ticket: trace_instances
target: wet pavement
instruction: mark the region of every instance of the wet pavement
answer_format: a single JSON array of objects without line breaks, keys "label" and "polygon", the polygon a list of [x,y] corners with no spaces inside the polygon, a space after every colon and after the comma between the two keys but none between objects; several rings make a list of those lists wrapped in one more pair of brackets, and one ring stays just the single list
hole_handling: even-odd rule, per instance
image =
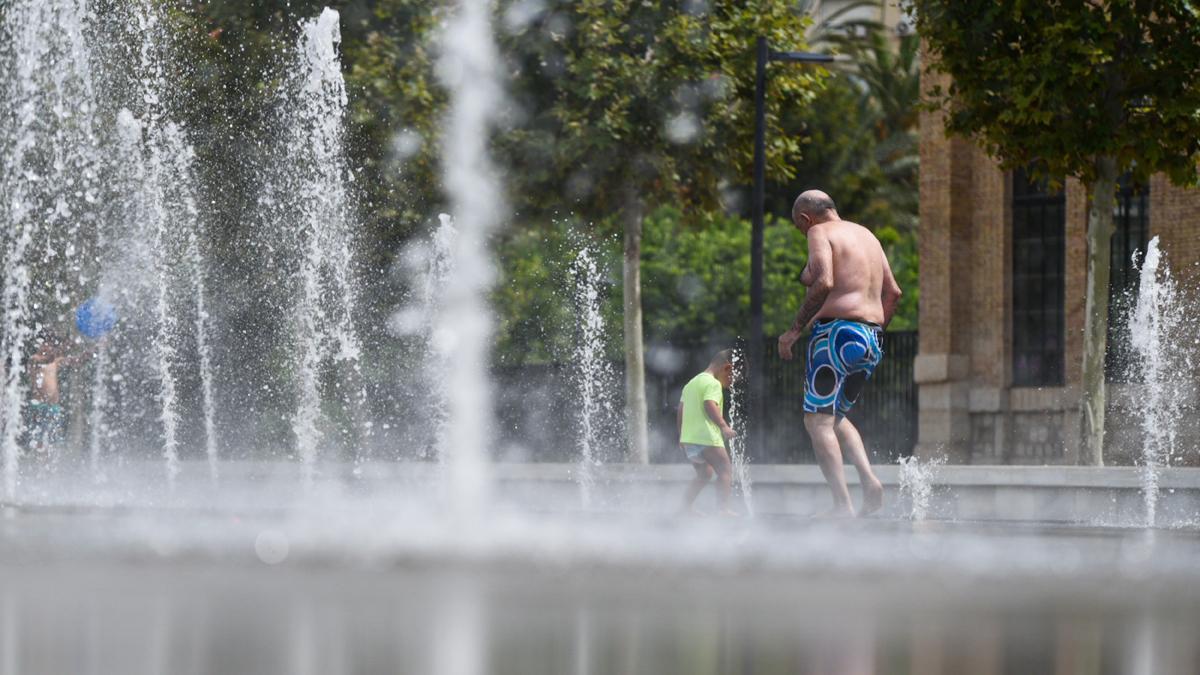
[{"label": "wet pavement", "polygon": [[266,500],[256,509],[215,489],[211,508],[121,507],[29,505],[6,510],[0,524],[0,673],[41,673],[549,673],[1200,673],[1200,533],[1194,530],[1147,530],[1038,524],[876,520],[842,522],[787,518],[723,521],[637,514],[499,510],[465,520],[405,499],[282,509]]}]

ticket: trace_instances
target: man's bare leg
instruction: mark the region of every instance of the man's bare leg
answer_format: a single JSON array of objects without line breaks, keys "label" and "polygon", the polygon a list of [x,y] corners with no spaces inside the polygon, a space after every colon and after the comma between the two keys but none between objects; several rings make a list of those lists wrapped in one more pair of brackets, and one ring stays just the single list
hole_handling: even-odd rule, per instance
[{"label": "man's bare leg", "polygon": [[693,512],[693,506],[696,499],[699,494],[710,481],[713,474],[711,467],[706,463],[693,463],[692,465],[695,471],[695,475],[686,489],[683,506],[681,510],[682,513],[689,513]]},{"label": "man's bare leg", "polygon": [[804,418],[805,426],[811,439],[815,454],[823,474],[831,489],[834,505],[831,515],[838,516],[851,517],[855,515],[844,473],[843,460],[837,433],[834,427],[834,416],[829,414],[806,413]]},{"label": "man's bare leg", "polygon": [[718,506],[720,515],[736,515],[729,507],[732,485],[732,465],[728,454],[724,448],[718,447],[708,447],[703,452],[703,456],[715,472],[717,476]]},{"label": "man's bare leg", "polygon": [[882,506],[883,494],[884,490],[882,484],[872,471],[862,438],[856,428],[848,419],[843,417],[836,422],[835,429],[842,451],[847,454],[851,462],[857,470],[863,493],[863,503],[858,515],[866,515],[879,510]]}]

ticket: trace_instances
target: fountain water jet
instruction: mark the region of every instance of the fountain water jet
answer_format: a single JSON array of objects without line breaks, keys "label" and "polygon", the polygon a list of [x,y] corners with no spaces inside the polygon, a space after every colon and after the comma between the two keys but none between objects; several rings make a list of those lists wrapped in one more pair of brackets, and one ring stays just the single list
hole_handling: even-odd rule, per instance
[{"label": "fountain water jet", "polygon": [[434,335],[434,319],[447,284],[454,270],[453,251],[457,233],[452,215],[443,213],[438,215],[439,223],[428,240],[407,247],[401,257],[402,266],[411,283],[407,301],[388,321],[391,334],[417,338],[417,344],[407,358],[422,364],[420,394],[409,401],[410,408],[421,410],[420,416],[429,422],[418,428],[407,429],[407,438],[418,445],[420,458],[435,457],[444,467],[448,450],[445,444],[448,396],[444,374],[450,366],[453,353],[447,349],[449,342]]},{"label": "fountain water jet", "polygon": [[431,397],[430,415],[433,422],[433,449],[438,460],[444,467],[449,455],[447,443],[447,422],[449,395],[443,375],[449,367],[453,356],[450,341],[435,335],[434,317],[437,311],[437,304],[455,270],[454,249],[458,235],[451,215],[439,214],[439,225],[431,238],[427,267],[422,271],[419,288],[420,294],[421,329],[425,342],[425,374]]},{"label": "fountain water jet", "polygon": [[98,483],[104,479],[101,467],[102,450],[102,440],[105,424],[105,413],[108,406],[108,390],[107,383],[110,376],[109,359],[109,352],[105,345],[98,349],[94,367],[94,377],[92,385],[93,396],[92,407],[88,417],[89,431],[89,467],[94,478]]},{"label": "fountain water jet", "polygon": [[1179,374],[1195,372],[1192,342],[1194,337],[1187,304],[1168,268],[1159,247],[1159,237],[1150,240],[1141,268],[1138,293],[1129,324],[1130,340],[1134,353],[1129,381],[1139,383],[1143,390],[1137,397],[1142,433],[1141,467],[1146,525],[1152,527],[1156,524],[1160,466],[1169,464],[1177,449],[1177,426],[1190,399],[1190,382]]},{"label": "fountain water jet", "polygon": [[738,434],[728,442],[735,482],[739,485],[746,513],[749,517],[754,515],[753,498],[753,487],[749,470],[749,460],[746,455],[745,448],[746,423],[741,409],[742,389],[746,380],[744,351],[740,348],[733,351],[734,380],[731,386],[728,414],[731,426]]},{"label": "fountain water jet", "polygon": [[580,248],[571,264],[572,296],[579,324],[574,346],[573,363],[579,405],[577,409],[579,458],[577,479],[580,486],[582,503],[585,508],[591,507],[595,467],[599,463],[597,442],[604,438],[617,438],[612,422],[615,408],[611,395],[614,378],[610,362],[605,357],[607,333],[601,307],[603,299],[601,278],[592,250],[586,246]]},{"label": "fountain water jet", "polygon": [[[3,455],[4,497],[12,500],[18,487],[25,392],[22,387],[26,353],[37,327],[62,321],[72,294],[89,280],[85,262],[91,259],[94,205],[98,202],[96,137],[93,119],[96,107],[91,71],[93,55],[84,33],[86,13],[81,2],[20,0],[8,5],[0,18],[5,72],[9,73],[0,111],[4,118],[16,123],[0,132],[0,195],[0,219],[4,224],[2,307],[4,317],[0,330],[0,446]],[[49,274],[56,268],[80,271],[75,275]]]},{"label": "fountain water jet", "polygon": [[354,326],[357,289],[353,279],[354,200],[347,186],[354,180],[344,154],[344,121],[348,100],[337,49],[341,39],[338,12],[326,7],[318,18],[301,22],[301,34],[293,53],[289,76],[279,94],[279,122],[284,139],[279,154],[271,163],[260,202],[275,237],[290,248],[290,255],[298,260],[299,271],[295,283],[291,333],[298,355],[295,364],[298,403],[291,423],[306,482],[311,483],[320,447],[326,435],[322,428],[323,369],[332,368],[340,374],[341,404],[349,413],[360,442],[371,434],[371,423],[366,415],[367,399],[360,366],[361,344]]},{"label": "fountain water jet", "polygon": [[[121,109],[117,115],[118,147],[116,157],[122,206],[113,259],[108,260],[101,278],[102,296],[124,295],[127,305],[124,312],[150,337],[151,362],[158,385],[158,418],[168,481],[172,487],[179,470],[179,428],[182,421],[178,370],[184,361],[181,351],[184,347],[196,349],[204,420],[205,448],[212,478],[216,478],[218,457],[213,381],[204,274],[205,267],[200,242],[203,224],[198,205],[195,154],[184,129],[171,120],[167,96],[172,90],[166,74],[171,63],[170,39],[165,20],[156,6],[138,6],[132,15],[140,41],[136,46],[132,102],[134,109]],[[107,362],[97,367],[97,388],[93,393],[93,418],[98,428],[103,426],[104,407],[108,399],[103,375]],[[98,431],[93,431],[92,459],[97,464],[101,453]],[[148,316],[144,316],[144,306],[153,307]]]},{"label": "fountain water jet", "polygon": [[479,514],[488,495],[487,444],[492,436],[492,387],[487,372],[493,319],[486,298],[496,273],[487,251],[488,236],[502,224],[503,200],[499,177],[490,160],[488,144],[503,97],[498,66],[500,62],[491,29],[491,5],[485,0],[462,0],[442,35],[443,50],[438,66],[439,76],[450,91],[450,110],[446,121],[443,162],[444,184],[450,197],[458,231],[453,250],[453,268],[434,319],[434,336],[456,355],[445,376],[450,390],[446,444],[452,454],[447,466],[449,497],[459,519],[472,519]]}]

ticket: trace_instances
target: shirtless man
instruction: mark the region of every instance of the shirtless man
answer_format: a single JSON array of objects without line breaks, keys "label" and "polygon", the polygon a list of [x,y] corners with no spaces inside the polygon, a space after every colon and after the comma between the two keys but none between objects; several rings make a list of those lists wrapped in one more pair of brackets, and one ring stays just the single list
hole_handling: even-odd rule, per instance
[{"label": "shirtless man", "polygon": [[855,513],[843,470],[843,451],[848,455],[858,472],[863,491],[861,516],[882,508],[883,486],[871,469],[861,436],[846,416],[883,355],[881,342],[883,328],[891,321],[901,294],[879,241],[866,227],[841,219],[831,198],[819,190],[810,190],[800,194],[793,205],[792,221],[808,239],[808,263],[800,279],[808,288],[806,299],[790,329],[778,338],[778,352],[785,361],[793,358],[792,347],[815,320],[808,346],[804,405],[805,421],[819,464],[832,492],[834,506],[830,515],[852,517]]}]

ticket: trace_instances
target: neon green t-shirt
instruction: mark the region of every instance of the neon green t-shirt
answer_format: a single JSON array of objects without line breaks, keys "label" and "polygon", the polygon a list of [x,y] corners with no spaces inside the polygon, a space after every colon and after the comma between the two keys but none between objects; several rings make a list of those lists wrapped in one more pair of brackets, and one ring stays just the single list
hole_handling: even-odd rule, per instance
[{"label": "neon green t-shirt", "polygon": [[680,402],[682,407],[682,422],[679,443],[699,445],[709,447],[724,447],[724,440],[719,426],[710,419],[704,409],[704,401],[716,401],[719,410],[723,411],[723,393],[721,385],[717,378],[707,372],[702,372],[687,383],[683,389]]}]

